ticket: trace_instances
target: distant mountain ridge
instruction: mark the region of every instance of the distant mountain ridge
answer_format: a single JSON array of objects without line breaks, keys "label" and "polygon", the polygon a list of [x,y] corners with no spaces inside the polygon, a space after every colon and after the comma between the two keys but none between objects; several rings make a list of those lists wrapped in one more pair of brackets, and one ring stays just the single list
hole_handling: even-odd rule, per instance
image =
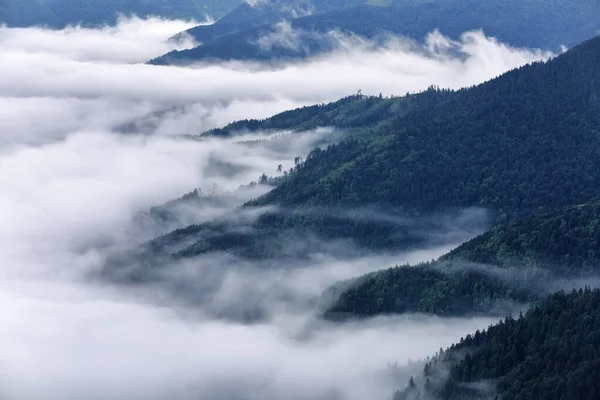
[{"label": "distant mountain ridge", "polygon": [[316,13],[320,13],[352,6],[364,3],[365,0],[270,0],[266,1],[258,1],[251,5],[247,2],[244,2],[222,18],[212,25],[204,26],[199,26],[189,29],[185,33],[191,35],[194,39],[200,43],[207,43],[220,37],[252,28],[275,23],[285,19],[290,19],[302,17]]},{"label": "distant mountain ridge", "polygon": [[156,16],[165,18],[204,21],[209,17],[219,18],[238,6],[242,0],[180,0],[176,1],[166,0],[104,0],[100,1],[92,0],[0,0],[0,24],[17,27],[38,26],[47,26],[53,28],[61,28],[67,25],[76,25],[93,26],[117,23],[118,15],[145,17]]},{"label": "distant mountain ridge", "polygon": [[[280,5],[287,2],[276,2],[254,7],[244,4],[213,25],[193,28],[185,32],[196,38],[202,45],[192,49],[172,52],[151,61],[155,64],[176,64],[200,61],[229,60],[248,60],[271,61],[300,59],[333,50],[339,43],[339,35],[354,35],[373,40],[384,42],[388,34],[403,36],[420,41],[429,33],[437,29],[456,40],[465,31],[482,29],[485,33],[513,46],[559,50],[562,45],[570,47],[594,36],[600,31],[600,3],[593,0],[555,0],[548,2],[533,0],[482,1],[434,0],[429,1],[396,1],[378,5],[358,1],[347,3],[341,8],[339,3],[316,4],[309,15],[296,15],[287,8],[282,11]],[[284,20],[290,22],[285,25],[280,24]]]}]

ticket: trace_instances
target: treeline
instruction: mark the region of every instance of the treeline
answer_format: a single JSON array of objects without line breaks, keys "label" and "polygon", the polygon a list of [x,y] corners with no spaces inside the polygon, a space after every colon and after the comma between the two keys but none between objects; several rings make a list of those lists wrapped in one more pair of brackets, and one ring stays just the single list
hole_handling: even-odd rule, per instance
[{"label": "treeline", "polygon": [[256,205],[280,204],[286,206],[311,205],[352,207],[374,204],[384,207],[400,207],[421,212],[451,208],[481,206],[494,211],[499,222],[519,215],[546,212],[561,206],[583,203],[600,194],[600,136],[600,70],[596,67],[600,62],[600,39],[594,39],[549,62],[533,64],[510,72],[492,81],[459,93],[453,100],[415,111],[396,119],[384,135],[377,135],[371,140],[360,140],[332,146],[324,151],[317,151],[307,158],[304,168],[293,178],[251,204]]},{"label": "treeline", "polygon": [[79,0],[1,0],[0,5],[0,23],[18,27],[37,26],[48,26],[54,28],[63,28],[67,25],[97,26],[116,23],[119,15],[131,16],[135,15],[142,18],[153,16],[159,16],[165,18],[204,21],[209,14],[215,18],[221,17],[240,4],[241,0],[180,0],[176,2],[168,0],[105,0],[101,1]]},{"label": "treeline", "polygon": [[483,331],[478,331],[461,339],[458,343],[439,353],[425,365],[422,377],[411,378],[406,389],[396,393],[393,400],[434,399],[454,400],[477,399],[520,400],[556,399],[563,400],[588,400],[597,399],[600,388],[598,373],[600,369],[600,290],[587,288],[569,293],[559,292],[552,295],[516,319],[509,317]]},{"label": "treeline", "polygon": [[502,304],[530,302],[551,290],[565,280],[600,276],[600,200],[564,209],[548,214],[524,218],[512,223],[501,224],[480,236],[465,243],[436,261],[412,266],[402,266],[372,273],[345,285],[343,290],[336,294],[335,300],[325,314],[329,318],[374,316],[381,314],[420,312],[441,315],[467,315],[477,313],[503,312]]},{"label": "treeline", "polygon": [[525,304],[538,299],[541,291],[532,285],[533,277],[522,276],[518,279],[484,267],[462,263],[445,262],[420,264],[415,266],[399,266],[367,275],[358,279],[353,283],[344,283],[341,293],[336,293],[336,284],[325,292],[325,296],[336,299],[324,313],[324,318],[337,320],[351,318],[371,317],[377,315],[412,313],[423,313],[449,317],[454,316],[493,315],[504,316],[519,304]]},{"label": "treeline", "polygon": [[302,131],[315,129],[319,127],[332,127],[346,129],[354,129],[363,132],[373,133],[389,126],[393,118],[401,117],[415,110],[429,108],[450,99],[454,93],[453,91],[432,86],[425,91],[400,97],[367,96],[360,93],[353,95],[347,96],[337,101],[326,104],[319,104],[286,111],[266,119],[260,120],[240,120],[223,127],[204,132],[201,136],[216,136],[225,137],[247,133],[289,130],[294,131]]},{"label": "treeline", "polygon": [[[540,214],[565,206],[584,203],[600,194],[600,85],[600,37],[579,46],[549,62],[525,66],[479,86],[454,93],[431,89],[421,94],[389,99],[356,95],[342,100],[337,104],[310,107],[282,114],[264,125],[296,123],[302,118],[322,120],[352,115],[361,118],[367,129],[372,128],[370,116],[382,106],[390,116],[403,109],[407,113],[383,120],[386,127],[364,136],[312,151],[298,168],[269,193],[245,204],[241,212],[264,206],[280,208],[286,212],[266,213],[247,225],[239,225],[234,214],[225,224],[221,221],[190,227],[160,239],[155,243],[175,243],[185,237],[186,246],[177,246],[188,257],[213,251],[232,251],[237,255],[256,259],[272,257],[308,238],[351,241],[360,250],[395,250],[424,243],[428,238],[421,235],[410,235],[405,226],[373,220],[356,222],[347,211],[369,208],[409,219],[437,216],[449,211],[476,206],[490,210],[494,222],[510,221],[525,215]],[[328,250],[317,246],[316,251]]]},{"label": "treeline", "polygon": [[555,274],[570,276],[600,271],[600,200],[591,202],[544,215],[527,218],[508,224],[499,225],[481,236],[462,245],[442,258],[447,259],[463,259],[471,262],[507,266],[518,264],[527,266],[552,270]]},{"label": "treeline", "polygon": [[257,217],[254,209],[242,209],[218,219],[177,230],[151,241],[146,247],[147,254],[168,255],[177,259],[188,258],[213,252],[225,252],[246,259],[258,260],[281,259],[293,260],[304,259],[318,253],[325,253],[347,258],[370,252],[385,252],[391,249],[417,247],[425,242],[438,239],[435,234],[446,228],[447,221],[433,216],[407,219],[391,214],[382,213],[375,209],[339,209],[314,207],[309,209],[276,209],[260,212]]}]

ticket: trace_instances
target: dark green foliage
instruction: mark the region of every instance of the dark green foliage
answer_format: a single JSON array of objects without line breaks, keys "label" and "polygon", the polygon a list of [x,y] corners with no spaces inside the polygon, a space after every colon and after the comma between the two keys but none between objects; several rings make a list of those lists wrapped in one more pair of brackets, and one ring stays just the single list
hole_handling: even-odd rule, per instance
[{"label": "dark green foliage", "polygon": [[152,62],[160,64],[213,60],[275,60],[300,58],[317,55],[335,48],[338,39],[326,33],[333,30],[381,41],[385,40],[385,32],[420,40],[437,28],[444,34],[456,39],[465,31],[483,29],[486,34],[513,45],[558,50],[560,45],[573,46],[595,35],[600,28],[600,22],[596,16],[600,13],[600,4],[594,0],[555,0],[551,1],[529,0],[481,1],[477,0],[438,0],[433,1],[398,1],[389,7],[362,5],[291,19],[291,27],[297,31],[300,46],[278,45],[265,47],[260,45],[260,38],[277,32],[277,26],[270,24],[281,21],[280,13],[275,6],[265,11],[246,6],[241,6],[213,27],[200,27],[189,30],[203,45],[190,50],[174,51]]},{"label": "dark green foliage", "polygon": [[508,266],[518,263],[524,265],[552,270],[555,274],[571,276],[599,270],[600,266],[600,201],[594,201],[589,203],[569,208],[544,215],[519,220],[513,223],[501,225],[462,245],[442,258],[445,259],[462,259],[472,262]]},{"label": "dark green foliage", "polygon": [[439,239],[437,234],[447,227],[447,220],[434,217],[403,219],[390,214],[383,214],[373,209],[355,209],[349,210],[322,208],[313,208],[309,210],[273,210],[261,213],[255,220],[242,212],[231,214],[217,220],[176,230],[149,243],[147,250],[156,255],[169,254],[176,259],[196,256],[216,251],[225,251],[242,258],[258,260],[285,258],[289,260],[301,259],[322,252],[344,257],[350,257],[369,251],[385,251],[396,248],[408,248]]},{"label": "dark green foliage", "polygon": [[513,302],[525,303],[537,299],[537,291],[520,281],[507,279],[496,272],[475,266],[463,264],[438,263],[420,265],[396,267],[370,274],[358,279],[356,283],[343,290],[334,303],[325,313],[325,317],[332,319],[418,312],[446,316],[461,316],[477,314],[491,314],[504,315],[513,306]]},{"label": "dark green foliage", "polygon": [[298,205],[359,206],[366,204],[426,211],[449,207],[483,206],[495,212],[499,221],[515,215],[543,211],[566,205],[582,203],[600,194],[600,68],[600,37],[582,45],[548,63],[538,63],[520,68],[482,85],[460,92],[450,100],[430,108],[416,111],[396,120],[386,134],[377,136],[369,141],[357,141],[315,152],[308,157],[302,170],[271,192],[255,201],[252,205],[280,204],[286,206]]},{"label": "dark green foliage", "polygon": [[[420,109],[427,109],[451,99],[457,93],[447,90],[440,90],[432,86],[427,90],[421,93],[399,97],[384,98],[380,96],[367,96],[360,94],[345,97],[335,102],[304,107],[284,112],[263,120],[243,120],[232,123],[222,128],[212,130],[205,132],[200,136],[224,136],[239,135],[248,132],[288,130],[298,131],[309,130],[321,127],[336,127],[352,133],[357,133],[356,137],[362,137],[366,133],[371,135],[389,127],[394,118],[401,117]],[[347,133],[346,137],[353,136]]]},{"label": "dark green foliage", "polygon": [[484,331],[478,331],[473,335],[469,335],[427,364],[422,378],[412,380],[414,385],[394,396],[395,400],[422,399],[451,399],[488,398],[490,394],[499,400],[540,400],[544,399],[589,400],[597,399],[600,392],[600,381],[597,374],[600,369],[600,290],[579,290],[568,294],[562,292],[556,293],[517,319],[508,318]]},{"label": "dark green foliage", "polygon": [[0,0],[0,24],[6,24],[9,26],[21,26],[42,25],[55,26],[60,25],[61,22],[59,17],[47,7],[38,0]]},{"label": "dark green foliage", "polygon": [[[594,201],[587,204],[568,208],[548,214],[525,218],[512,223],[502,224],[476,238],[465,243],[433,263],[407,267],[399,267],[370,274],[357,280],[340,291],[326,315],[371,316],[390,313],[421,312],[443,315],[461,315],[492,310],[503,302],[515,301],[524,302],[533,300],[540,294],[550,290],[557,279],[578,279],[597,275],[600,271],[600,246],[597,239],[600,235],[600,201]],[[489,268],[499,268],[493,273]],[[485,264],[485,268],[475,266]]]},{"label": "dark green foliage", "polygon": [[[227,134],[243,126],[253,129],[302,126],[300,115],[308,119],[307,124],[328,120],[343,126],[343,116],[358,108],[356,124],[364,123],[373,128],[373,135],[331,145],[325,150],[315,149],[274,190],[245,205],[244,210],[259,206],[280,206],[286,213],[267,214],[251,224],[241,225],[235,222],[196,226],[160,239],[172,244],[182,238],[198,244],[194,246],[177,246],[186,257],[215,250],[233,250],[240,256],[258,258],[279,253],[277,243],[295,242],[310,237],[325,240],[351,240],[362,250],[391,250],[420,244],[424,237],[406,235],[405,227],[382,223],[376,219],[358,224],[347,214],[340,215],[338,209],[357,213],[366,208],[397,217],[416,216],[420,218],[475,206],[490,209],[496,222],[583,202],[600,195],[600,71],[600,37],[583,44],[550,62],[533,64],[510,72],[494,80],[473,88],[451,93],[432,89],[422,94],[400,99],[384,99],[356,96],[343,99],[337,104],[302,109],[281,114],[272,120],[244,123],[212,134]],[[383,123],[370,117],[379,104],[403,110],[394,120],[390,111],[382,113]],[[201,235],[209,232],[209,241]]]}]

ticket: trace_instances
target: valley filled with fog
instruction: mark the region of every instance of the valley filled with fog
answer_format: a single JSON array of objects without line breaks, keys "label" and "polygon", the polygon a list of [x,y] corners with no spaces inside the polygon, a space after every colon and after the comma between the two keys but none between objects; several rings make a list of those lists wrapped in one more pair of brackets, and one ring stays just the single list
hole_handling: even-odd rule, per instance
[{"label": "valley filled with fog", "polygon": [[[465,32],[458,40],[433,31],[421,42],[392,36],[382,46],[340,34],[335,51],[294,63],[223,62],[172,66],[149,65],[147,61],[175,49],[193,47],[192,37],[169,42],[168,38],[196,24],[174,20],[125,18],[113,27],[88,28],[71,26],[62,30],[0,27],[0,251],[0,344],[0,398],[13,399],[265,399],[387,399],[423,366],[421,361],[465,335],[498,321],[490,317],[454,318],[409,314],[337,323],[321,319],[319,312],[327,288],[341,281],[395,265],[431,261],[490,227],[485,209],[466,209],[458,216],[448,216],[420,247],[393,253],[361,253],[351,258],[318,253],[290,266],[283,261],[242,260],[227,251],[166,263],[155,280],[130,283],[103,278],[111,257],[175,229],[231,215],[240,205],[269,191],[271,186],[257,183],[263,173],[272,178],[295,166],[296,157],[306,157],[313,148],[337,142],[345,131],[326,126],[301,132],[283,131],[256,132],[238,137],[197,136],[203,132],[242,119],[263,119],[289,109],[332,101],[355,93],[388,96],[420,92],[433,85],[454,90],[482,83],[516,67],[556,56],[546,50],[514,48],[478,31]],[[138,224],[140,214],[199,188],[208,203],[177,210],[167,226]],[[322,243],[346,254],[354,250],[350,242]],[[254,219],[261,208],[243,213],[243,218]],[[418,221],[408,229],[420,230]]]}]

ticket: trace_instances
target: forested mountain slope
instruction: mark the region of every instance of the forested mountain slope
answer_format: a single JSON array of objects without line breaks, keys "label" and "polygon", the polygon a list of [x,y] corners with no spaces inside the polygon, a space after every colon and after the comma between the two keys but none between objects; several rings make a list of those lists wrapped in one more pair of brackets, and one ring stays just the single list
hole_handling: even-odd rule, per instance
[{"label": "forested mountain slope", "polygon": [[380,135],[370,141],[357,141],[331,146],[325,151],[317,150],[311,153],[297,173],[274,190],[250,204],[256,206],[274,204],[285,206],[359,206],[367,204],[426,211],[457,207],[482,206],[496,212],[499,221],[515,214],[539,212],[571,204],[583,203],[600,194],[600,139],[598,135],[600,126],[600,38],[595,38],[546,63],[535,63],[507,73],[496,79],[460,93],[452,100],[396,119],[385,135]]},{"label": "forested mountain slope", "polygon": [[[414,234],[406,224],[392,217],[410,215],[435,221],[438,215],[471,207],[482,207],[490,211],[494,221],[499,222],[523,215],[545,212],[572,204],[580,204],[600,195],[600,68],[600,37],[581,45],[549,62],[526,66],[476,87],[458,92],[429,107],[416,109],[396,118],[384,129],[366,139],[351,140],[314,151],[293,169],[277,188],[245,205],[244,210],[265,206],[272,208],[255,219],[244,222],[242,234],[235,219],[192,226],[157,239],[150,248],[160,251],[178,242],[193,243],[177,249],[178,256],[188,257],[216,250],[235,250],[240,256],[275,257],[286,242],[307,244],[300,238],[315,237],[317,241],[344,240],[359,244],[358,248],[373,250],[394,249],[417,245],[427,238],[422,231]],[[388,217],[368,220],[369,213]],[[312,248],[294,247],[305,253]]]},{"label": "forested mountain slope", "polygon": [[475,263],[492,264],[503,267],[517,264],[551,270],[556,274],[568,276],[579,275],[600,270],[600,201],[596,200],[588,203],[570,207],[553,213],[527,218],[511,223],[501,225],[462,245],[441,259],[460,259]]},{"label": "forested mountain slope", "polygon": [[585,289],[566,294],[559,291],[517,319],[510,317],[484,331],[478,331],[437,355],[426,364],[422,377],[410,380],[408,389],[396,393],[393,400],[474,399],[523,400],[549,399],[584,400],[597,399],[600,388],[600,382],[597,378],[600,365],[600,290]]},{"label": "forested mountain slope", "polygon": [[562,280],[596,277],[600,275],[600,201],[596,201],[500,225],[480,236],[467,242],[434,262],[411,266],[401,266],[369,274],[350,282],[330,288],[327,295],[336,299],[325,314],[330,317],[354,317],[393,313],[420,312],[442,315],[459,315],[490,312],[511,301],[527,302],[560,285]]},{"label": "forested mountain slope", "polygon": [[512,311],[516,305],[531,303],[547,291],[533,284],[533,274],[515,274],[511,270],[511,276],[492,269],[465,262],[433,262],[411,266],[398,266],[366,275],[347,282],[340,282],[327,289],[322,295],[321,302],[324,306],[323,315],[326,319],[339,320],[373,317],[381,315],[412,313],[421,313],[449,317],[455,316],[492,315],[503,317]]},{"label": "forested mountain slope", "polygon": [[302,58],[333,50],[339,45],[340,35],[331,32],[356,35],[383,43],[389,34],[405,36],[420,41],[429,33],[437,29],[456,40],[465,31],[482,29],[488,35],[515,46],[550,49],[557,51],[561,45],[573,46],[595,35],[600,29],[600,22],[596,16],[600,13],[600,4],[593,0],[557,0],[546,2],[537,0],[479,1],[475,0],[455,1],[439,1],[396,1],[387,6],[375,6],[366,4],[293,18],[286,16],[290,26],[278,24],[283,18],[275,18],[255,7],[243,6],[212,26],[197,27],[187,31],[203,44],[193,49],[172,52],[152,61],[157,64],[184,63],[192,61],[221,60],[273,60]]},{"label": "forested mountain slope", "polygon": [[365,137],[360,133],[366,133],[370,136],[385,129],[389,128],[395,118],[404,116],[419,109],[426,109],[449,100],[456,96],[456,92],[431,87],[422,93],[410,95],[386,98],[379,96],[367,96],[360,94],[348,96],[332,103],[309,106],[283,112],[272,117],[262,120],[242,120],[231,123],[222,128],[213,129],[203,133],[199,136],[211,136],[226,137],[255,132],[275,132],[283,130],[300,131],[312,130],[321,127],[329,127],[338,128],[345,132],[345,137],[353,137],[352,133],[356,133],[358,137]]}]

